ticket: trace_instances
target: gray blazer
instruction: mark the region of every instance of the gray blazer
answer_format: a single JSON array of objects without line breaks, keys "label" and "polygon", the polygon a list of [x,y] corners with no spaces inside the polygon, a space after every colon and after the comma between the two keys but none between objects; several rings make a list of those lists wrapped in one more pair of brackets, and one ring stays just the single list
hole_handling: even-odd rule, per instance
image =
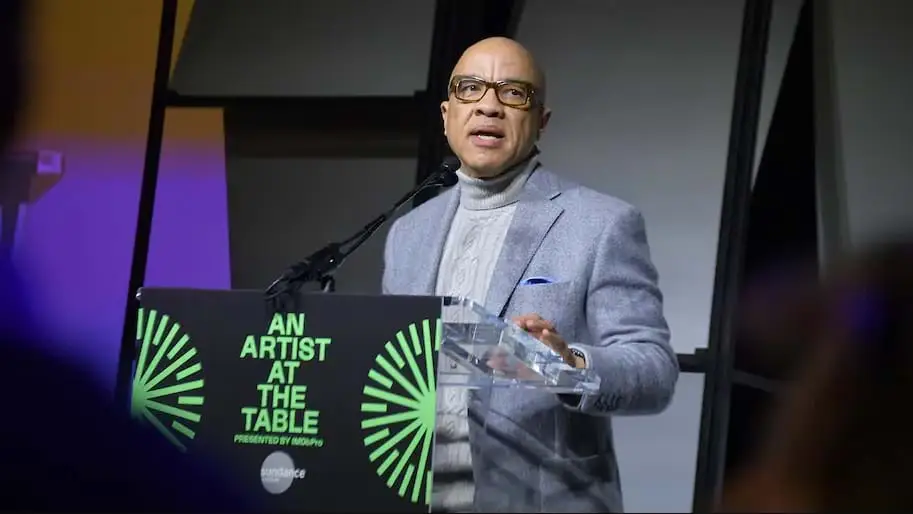
[{"label": "gray blazer", "polygon": [[[611,428],[611,415],[659,413],[670,403],[679,372],[663,310],[656,271],[650,259],[643,217],[634,207],[619,200],[564,180],[539,166],[527,181],[496,265],[485,306],[505,318],[533,312],[554,323],[559,334],[584,352],[587,363],[601,375],[601,394],[568,397],[531,390],[501,389],[472,391],[470,398],[470,429],[475,485],[476,511],[529,512],[623,512],[622,499]],[[449,226],[459,203],[459,184],[394,222],[385,245],[384,294],[433,295],[437,271]],[[526,277],[550,277],[551,283],[523,286]]]}]

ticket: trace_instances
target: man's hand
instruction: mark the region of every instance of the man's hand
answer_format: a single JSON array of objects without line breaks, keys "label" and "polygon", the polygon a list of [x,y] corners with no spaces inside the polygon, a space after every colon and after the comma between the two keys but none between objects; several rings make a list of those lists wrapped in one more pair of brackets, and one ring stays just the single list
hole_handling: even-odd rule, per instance
[{"label": "man's hand", "polygon": [[561,356],[568,365],[577,368],[584,368],[586,364],[585,359],[572,352],[565,340],[558,334],[553,324],[543,318],[537,314],[526,314],[513,318],[513,321],[521,328],[528,332]]}]

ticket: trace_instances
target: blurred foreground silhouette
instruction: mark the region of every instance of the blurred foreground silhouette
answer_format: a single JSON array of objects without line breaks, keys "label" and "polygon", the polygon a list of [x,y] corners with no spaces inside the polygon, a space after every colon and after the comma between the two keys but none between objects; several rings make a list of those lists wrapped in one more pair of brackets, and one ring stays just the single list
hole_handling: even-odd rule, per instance
[{"label": "blurred foreground silhouette", "polygon": [[758,354],[765,354],[769,361],[790,369],[791,379],[770,421],[766,438],[724,496],[722,511],[784,512],[913,511],[913,488],[909,486],[913,473],[913,419],[907,411],[913,399],[913,237],[877,245],[843,260],[819,282],[812,276],[797,275],[791,286],[785,285],[742,315]]},{"label": "blurred foreground silhouette", "polygon": [[[0,510],[23,512],[241,512],[251,510],[245,499],[219,474],[215,466],[206,465],[202,458],[185,456],[156,433],[134,424],[127,416],[126,406],[114,406],[110,392],[99,390],[89,376],[41,350],[41,327],[30,318],[28,298],[8,257],[8,249],[0,248],[0,404],[3,408],[0,436]],[[23,34],[26,2],[18,0],[1,0],[0,5],[0,153],[8,147],[27,88],[23,88]],[[0,166],[0,188],[4,180]]]}]

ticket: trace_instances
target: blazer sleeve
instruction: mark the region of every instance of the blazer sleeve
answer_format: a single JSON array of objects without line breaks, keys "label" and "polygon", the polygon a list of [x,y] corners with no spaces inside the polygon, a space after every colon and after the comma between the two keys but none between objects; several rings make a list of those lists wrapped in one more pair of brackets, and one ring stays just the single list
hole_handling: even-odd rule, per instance
[{"label": "blazer sleeve", "polygon": [[628,206],[607,223],[599,237],[586,302],[588,327],[593,345],[570,345],[584,357],[587,367],[596,371],[601,380],[600,393],[587,395],[561,395],[562,401],[571,409],[594,415],[643,414],[657,413],[665,409],[671,401],[679,372],[677,358],[670,344],[670,331],[663,315],[662,296],[658,286],[658,275],[651,261],[643,216],[635,208]]},{"label": "blazer sleeve", "polygon": [[395,248],[395,236],[399,222],[399,219],[392,223],[387,235],[385,242],[383,261],[382,290],[382,294],[387,295],[392,294],[393,272],[393,263],[394,261],[393,248]]}]

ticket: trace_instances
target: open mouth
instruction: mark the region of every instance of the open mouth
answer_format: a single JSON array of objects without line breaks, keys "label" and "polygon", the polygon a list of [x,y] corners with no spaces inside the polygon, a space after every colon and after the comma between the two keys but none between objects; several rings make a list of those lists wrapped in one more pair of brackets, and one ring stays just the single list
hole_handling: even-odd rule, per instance
[{"label": "open mouth", "polygon": [[499,140],[504,138],[504,133],[499,130],[491,128],[484,128],[482,129],[477,129],[472,131],[470,136],[476,137],[482,140]]}]

